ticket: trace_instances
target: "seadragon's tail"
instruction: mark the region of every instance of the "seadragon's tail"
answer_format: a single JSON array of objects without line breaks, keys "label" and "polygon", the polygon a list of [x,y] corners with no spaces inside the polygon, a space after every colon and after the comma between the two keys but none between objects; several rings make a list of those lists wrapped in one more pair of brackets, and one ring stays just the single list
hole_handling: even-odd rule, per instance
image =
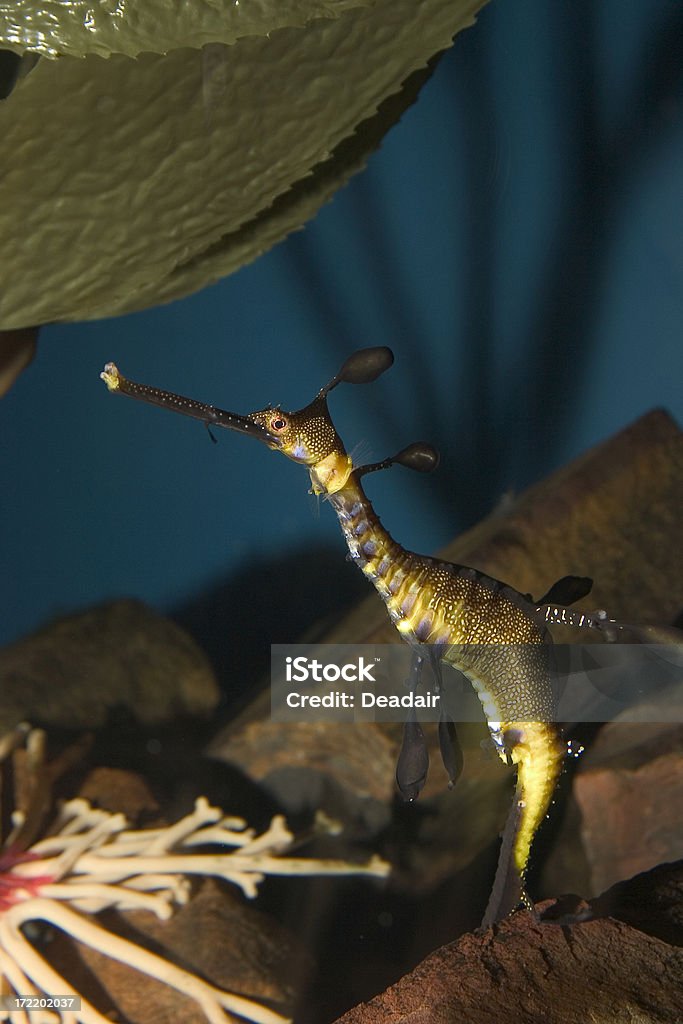
[{"label": "seadragon's tail", "polygon": [[554,724],[541,722],[514,722],[501,724],[510,758],[517,767],[517,779],[515,795],[503,834],[497,870],[492,890],[481,927],[487,927],[507,916],[521,904],[531,905],[523,886],[532,841],[547,813],[562,767],[566,746]]}]

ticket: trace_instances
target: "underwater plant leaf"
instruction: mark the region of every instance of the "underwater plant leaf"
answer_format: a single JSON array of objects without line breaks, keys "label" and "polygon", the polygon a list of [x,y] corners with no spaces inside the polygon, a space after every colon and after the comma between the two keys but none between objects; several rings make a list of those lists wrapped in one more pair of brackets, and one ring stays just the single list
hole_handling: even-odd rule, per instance
[{"label": "underwater plant leaf", "polygon": [[264,36],[278,28],[303,26],[313,19],[339,17],[345,10],[368,6],[369,0],[247,0],[241,3],[230,0],[197,0],[180,4],[175,0],[125,0],[117,3],[110,0],[0,0],[0,46],[19,54],[29,51],[51,58],[65,55],[79,57],[94,54],[104,57],[120,53],[134,58],[143,52],[163,54],[180,47],[198,48],[213,41],[229,44],[250,35]]},{"label": "underwater plant leaf", "polygon": [[0,257],[6,270],[0,302],[0,328],[8,329],[52,321],[108,317],[182,297],[237,269],[302,225],[360,167],[387,129],[414,98],[415,88],[400,89],[411,76],[423,74],[430,58],[450,45],[456,31],[471,24],[483,0],[383,0],[369,8],[346,9],[338,19],[319,18],[301,29],[283,28],[266,37],[248,36],[230,47],[219,43],[130,58],[126,56],[42,59],[18,80],[0,107],[3,176],[0,186]]}]

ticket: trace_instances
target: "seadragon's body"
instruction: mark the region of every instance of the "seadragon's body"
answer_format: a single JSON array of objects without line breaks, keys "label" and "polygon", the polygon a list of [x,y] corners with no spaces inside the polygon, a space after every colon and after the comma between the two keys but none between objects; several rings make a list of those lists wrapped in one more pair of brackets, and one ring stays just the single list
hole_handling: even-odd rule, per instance
[{"label": "seadragon's body", "polygon": [[430,470],[439,458],[428,445],[414,444],[390,460],[369,466],[355,467],[333,424],[327,406],[327,393],[340,382],[365,383],[376,379],[394,360],[387,348],[364,349],[349,358],[335,378],[305,408],[290,414],[275,406],[243,416],[127,380],[109,363],[102,376],[109,389],[200,419],[208,425],[225,427],[254,437],[309,468],[313,491],[329,501],[339,520],[351,557],[384,600],[390,619],[421,662],[422,656],[451,664],[468,676],[480,699],[493,739],[501,758],[517,766],[516,793],[504,835],[494,889],[483,922],[488,925],[511,911],[522,901],[528,902],[523,886],[532,841],[546,815],[560,773],[566,746],[553,722],[553,698],[546,662],[547,620],[589,626],[596,622],[551,604],[562,591],[555,588],[539,603],[475,569],[406,551],[383,527],[360,483],[362,475],[398,463],[420,470]]},{"label": "seadragon's body", "polygon": [[489,728],[500,755],[518,765],[515,801],[510,817],[510,849],[502,860],[484,923],[488,924],[513,908],[524,896],[522,885],[533,838],[547,812],[560,772],[566,747],[553,723],[553,700],[543,645],[549,640],[540,610],[514,589],[474,569],[404,550],[384,529],[360,483],[352,474],[346,485],[329,498],[337,514],[352,558],[385,601],[391,621],[410,646],[435,645],[442,659],[468,676],[483,706]]}]

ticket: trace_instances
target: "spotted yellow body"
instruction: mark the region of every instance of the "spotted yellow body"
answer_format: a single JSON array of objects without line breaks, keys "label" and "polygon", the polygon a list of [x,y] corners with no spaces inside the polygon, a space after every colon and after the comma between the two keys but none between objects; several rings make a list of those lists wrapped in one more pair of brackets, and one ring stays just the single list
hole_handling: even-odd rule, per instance
[{"label": "spotted yellow body", "polygon": [[499,885],[510,892],[494,894],[496,906],[490,904],[484,923],[491,923],[523,898],[523,881],[534,836],[546,815],[561,769],[566,747],[552,721],[553,709],[552,693],[547,669],[546,630],[533,605],[517,591],[475,570],[404,550],[380,523],[358,479],[352,473],[344,486],[330,496],[352,558],[386,603],[389,617],[403,638],[412,645],[434,644],[443,650],[442,659],[464,673],[471,681],[481,701],[495,743],[501,758],[518,766],[510,862],[501,873],[512,876]]}]

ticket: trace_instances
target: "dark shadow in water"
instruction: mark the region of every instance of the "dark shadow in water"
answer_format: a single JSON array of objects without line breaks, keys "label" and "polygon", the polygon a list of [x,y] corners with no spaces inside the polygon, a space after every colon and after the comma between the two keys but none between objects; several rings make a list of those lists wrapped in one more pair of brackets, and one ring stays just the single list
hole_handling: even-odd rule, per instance
[{"label": "dark shadow in water", "polygon": [[566,112],[575,125],[574,180],[570,189],[564,190],[552,246],[538,282],[536,310],[531,328],[532,358],[524,370],[527,399],[522,418],[515,401],[520,391],[511,387],[501,427],[503,433],[521,424],[523,448],[534,452],[534,465],[540,472],[552,456],[552,445],[577,419],[590,364],[589,354],[599,342],[596,331],[618,229],[626,222],[641,173],[665,135],[667,107],[683,85],[683,63],[680,41],[683,37],[683,8],[672,9],[668,20],[662,20],[657,34],[643,47],[641,64],[631,76],[631,87],[621,100],[622,116],[609,123],[600,118],[598,78],[600,36],[598,7],[589,0],[583,0],[567,15],[575,22],[564,36],[562,78],[571,94],[574,107]]},{"label": "dark shadow in water", "polygon": [[326,628],[334,624],[359,600],[370,592],[366,581],[354,566],[345,561],[343,547],[331,544],[302,547],[279,558],[251,563],[226,580],[215,585],[174,611],[171,617],[191,634],[211,660],[220,682],[226,703],[232,703],[254,688],[268,674],[270,667],[270,644],[315,640]]}]

